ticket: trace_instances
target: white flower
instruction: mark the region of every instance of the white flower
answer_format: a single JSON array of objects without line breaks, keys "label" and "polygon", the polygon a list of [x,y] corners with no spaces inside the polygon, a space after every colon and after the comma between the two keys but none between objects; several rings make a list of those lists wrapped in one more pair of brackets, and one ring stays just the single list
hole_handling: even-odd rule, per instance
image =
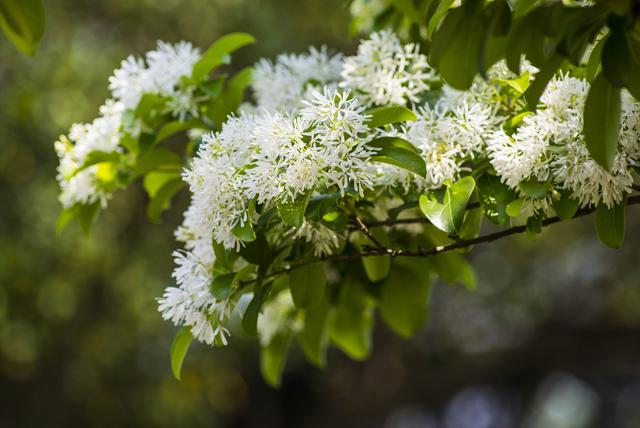
[{"label": "white flower", "polygon": [[90,153],[95,151],[109,153],[119,151],[120,131],[124,106],[121,103],[108,100],[100,109],[100,116],[90,123],[86,124],[75,124],[70,128],[69,138],[61,137],[59,141],[55,143],[55,148],[60,161],[57,178],[61,189],[59,200],[65,208],[69,208],[78,203],[85,205],[99,202],[104,206],[109,197],[108,193],[100,187],[98,173],[105,168],[98,165],[93,165],[78,172],[77,169],[81,167]]},{"label": "white flower", "polygon": [[330,55],[326,47],[318,49],[311,47],[308,54],[282,54],[277,57],[275,62],[265,59],[260,60],[255,66],[252,75],[252,88],[255,96],[258,109],[277,110],[295,112],[301,107],[301,101],[308,95],[311,90],[318,89],[325,85],[336,86],[342,69],[342,58],[340,54]]},{"label": "white flower", "polygon": [[621,201],[626,194],[630,192],[633,179],[628,169],[629,163],[633,162],[637,153],[639,135],[637,103],[628,97],[624,98],[619,151],[612,169],[607,171],[591,158],[584,141],[583,129],[583,108],[590,85],[584,80],[564,75],[552,78],[541,98],[538,110],[525,118],[512,136],[501,130],[494,133],[488,143],[488,152],[492,163],[504,183],[515,189],[524,180],[548,181],[556,185],[556,190],[569,190],[574,198],[580,201],[580,206],[592,206],[601,203],[611,206]]},{"label": "white flower", "polygon": [[357,55],[345,58],[341,86],[352,89],[360,101],[366,104],[378,105],[415,103],[419,101],[419,96],[426,92],[430,87],[427,81],[435,79],[435,74],[428,64],[425,56],[419,53],[419,47],[415,44],[402,45],[396,35],[390,31],[382,31],[372,34],[370,39],[364,41],[359,45]]},{"label": "white flower", "polygon": [[193,88],[185,87],[181,84],[181,78],[191,76],[193,66],[200,59],[200,51],[189,43],[183,41],[173,45],[159,41],[156,50],[148,51],[144,59],[130,56],[121,63],[121,67],[109,78],[109,87],[114,98],[123,103],[126,109],[135,109],[144,94],[155,94],[169,98],[168,103],[169,110],[176,117],[183,121],[188,114],[194,116],[198,114],[193,102]]}]

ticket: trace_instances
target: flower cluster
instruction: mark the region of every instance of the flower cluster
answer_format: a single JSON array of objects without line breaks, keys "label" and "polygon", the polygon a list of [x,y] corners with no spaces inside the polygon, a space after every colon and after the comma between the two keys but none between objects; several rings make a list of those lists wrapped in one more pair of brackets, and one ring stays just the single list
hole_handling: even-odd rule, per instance
[{"label": "flower cluster", "polygon": [[510,135],[502,129],[490,136],[487,149],[493,165],[503,182],[517,191],[520,183],[525,181],[548,182],[556,190],[549,193],[547,198],[539,202],[543,208],[548,208],[550,201],[559,197],[560,192],[567,191],[584,206],[595,206],[601,202],[610,207],[621,201],[631,190],[633,179],[629,167],[637,165],[640,133],[638,133],[638,103],[627,93],[623,98],[623,110],[619,148],[613,167],[609,172],[594,161],[590,156],[584,140],[583,130],[583,110],[590,84],[584,80],[566,75],[553,78],[541,97],[539,109],[524,118],[520,126]]},{"label": "flower cluster", "polygon": [[157,49],[147,52],[144,59],[132,55],[122,61],[121,67],[109,78],[109,87],[114,98],[124,104],[125,108],[132,109],[136,107],[144,94],[154,94],[169,98],[168,109],[173,115],[182,119],[190,115],[195,116],[197,112],[193,98],[194,87],[182,83],[181,78],[191,75],[193,66],[200,57],[200,51],[189,43],[183,41],[173,45],[163,42],[158,42]]},{"label": "flower cluster", "polygon": [[[182,84],[181,78],[191,75],[193,66],[199,57],[199,50],[192,47],[191,43],[181,42],[175,45],[159,42],[157,49],[146,53],[146,60],[132,56],[124,60],[121,65],[108,80],[112,97],[100,109],[100,116],[90,123],[72,125],[68,136],[61,137],[54,145],[60,161],[58,169],[58,179],[61,190],[59,199],[65,208],[70,208],[77,204],[86,205],[99,202],[104,206],[111,194],[110,183],[114,179],[112,165],[101,163],[83,167],[88,157],[93,151],[105,154],[123,152],[121,140],[125,133],[124,129],[125,113],[136,108],[144,94],[153,94],[166,98],[166,112],[182,120],[188,116],[195,116],[197,111],[193,97],[194,88]],[[140,134],[140,123],[134,123],[125,131],[131,134]]]},{"label": "flower cluster", "polygon": [[340,54],[331,55],[325,46],[319,49],[311,47],[308,54],[280,54],[274,62],[263,58],[254,66],[252,87],[256,101],[256,107],[260,109],[288,111],[295,112],[302,107],[302,101],[308,98],[313,90],[322,90],[323,86],[335,87],[340,78],[343,60]]},{"label": "flower cluster", "polygon": [[55,144],[55,149],[60,160],[57,177],[61,190],[59,198],[64,208],[68,208],[78,203],[87,205],[99,202],[104,206],[110,195],[100,183],[102,178],[111,174],[104,166],[96,164],[80,170],[88,155],[95,151],[108,153],[118,151],[120,139],[120,130],[124,106],[121,102],[109,100],[100,109],[100,116],[90,123],[86,124],[74,124],[71,128],[68,138],[63,136]]},{"label": "flower cluster", "polygon": [[[415,209],[417,196],[424,192],[436,199],[440,189],[470,175],[485,178],[528,205],[527,216],[554,215],[554,203],[566,196],[582,207],[615,206],[633,189],[632,168],[640,166],[640,103],[624,92],[619,146],[613,167],[607,171],[590,157],[583,135],[583,110],[590,83],[567,72],[552,78],[534,112],[528,109],[523,95],[537,71],[523,59],[523,75],[513,75],[501,61],[489,70],[486,79],[477,78],[469,91],[455,91],[439,79],[415,44],[403,45],[395,34],[383,30],[360,43],[356,55],[348,57],[313,48],[304,54],[282,54],[273,61],[259,60],[250,80],[254,103],[246,103],[223,121],[213,114],[187,129],[184,120],[219,104],[210,102],[199,111],[196,94],[214,93],[213,86],[202,88],[188,78],[200,55],[188,44],[169,45],[161,43],[143,59],[128,58],[110,80],[113,100],[106,103],[96,121],[75,127],[55,145],[60,158],[59,176],[62,205],[106,203],[113,174],[108,162],[82,166],[96,153],[126,153],[125,135],[146,132],[127,118],[147,93],[164,98],[162,114],[177,119],[178,129],[200,139],[196,155],[181,176],[191,192],[191,202],[175,235],[184,247],[175,252],[174,286],[168,287],[158,303],[163,318],[189,328],[196,339],[209,344],[227,344],[229,318],[257,289],[265,275],[272,279],[291,268],[291,261],[325,258],[362,245],[352,235],[358,216],[379,220],[389,217],[392,209]],[[281,333],[294,334],[302,327],[288,287],[280,285],[265,299],[262,314],[257,317],[257,331],[264,346]],[[213,291],[213,283],[226,274],[223,290]],[[380,121],[381,111],[402,118]],[[215,116],[216,131],[202,133]],[[534,185],[538,190],[535,196],[525,189]]]},{"label": "flower cluster", "polygon": [[382,31],[371,35],[370,39],[362,42],[358,48],[357,55],[345,59],[341,86],[352,89],[362,103],[376,105],[416,103],[420,100],[419,96],[430,89],[429,82],[435,79],[435,74],[427,62],[426,56],[420,53],[417,45],[412,43],[403,45],[395,34],[389,31]]}]

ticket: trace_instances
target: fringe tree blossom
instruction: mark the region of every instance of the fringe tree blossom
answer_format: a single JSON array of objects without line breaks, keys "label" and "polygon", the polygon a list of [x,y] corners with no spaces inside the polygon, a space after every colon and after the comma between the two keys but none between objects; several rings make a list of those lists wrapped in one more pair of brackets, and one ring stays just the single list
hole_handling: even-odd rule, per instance
[{"label": "fringe tree blossom", "polygon": [[194,65],[200,57],[200,51],[189,43],[183,41],[173,45],[159,41],[156,50],[147,52],[145,59],[138,58],[133,55],[122,61],[121,67],[109,78],[109,87],[115,99],[122,102],[127,109],[134,109],[144,94],[155,94],[171,98],[170,111],[177,117],[184,118],[188,114],[194,115],[191,101],[193,94],[191,89],[182,85],[181,78],[190,76]]},{"label": "fringe tree blossom", "polygon": [[624,96],[624,112],[621,125],[622,137],[612,171],[605,170],[590,157],[584,141],[583,129],[583,109],[589,87],[587,81],[566,75],[553,78],[542,95],[537,112],[523,118],[522,123],[513,134],[509,135],[503,130],[497,131],[489,138],[488,151],[492,164],[504,183],[517,190],[519,183],[529,180],[552,183],[557,191],[568,190],[581,206],[595,206],[601,202],[610,207],[621,201],[631,190],[633,179],[628,167],[637,160],[638,148],[638,104],[629,96]]},{"label": "fringe tree blossom", "polygon": [[429,81],[435,79],[436,75],[427,62],[426,56],[419,53],[419,47],[415,44],[409,44],[403,45],[395,34],[389,31],[382,31],[371,35],[370,39],[362,42],[358,48],[357,55],[345,58],[341,86],[352,89],[357,98],[365,104],[378,105],[416,103],[420,100],[420,96],[430,89]]},{"label": "fringe tree blossom", "polygon": [[59,198],[64,208],[68,208],[77,203],[86,205],[99,202],[104,206],[110,195],[101,185],[100,173],[108,175],[111,173],[100,165],[93,165],[83,170],[79,170],[90,153],[95,151],[109,153],[119,151],[120,129],[124,107],[122,103],[109,100],[100,109],[100,116],[88,124],[74,124],[71,128],[68,138],[63,136],[55,143],[55,149],[60,161],[57,178],[61,189]]},{"label": "fringe tree blossom", "polygon": [[[89,124],[76,125],[54,145],[60,158],[58,176],[64,208],[107,202],[115,175],[108,162],[82,166],[95,153],[121,156],[121,165],[142,145],[156,145],[159,141],[142,139],[167,122],[145,124],[131,116],[147,93],[163,98],[162,117],[200,143],[181,176],[192,196],[175,236],[183,248],[174,252],[174,283],[157,302],[163,317],[177,325],[188,326],[196,339],[215,346],[228,343],[228,321],[241,299],[259,296],[265,274],[274,281],[297,260],[335,255],[360,244],[351,237],[360,215],[374,221],[392,217],[390,211],[400,208],[414,211],[395,212],[393,216],[415,212],[417,196],[425,191],[430,198],[443,188],[473,174],[525,199],[530,216],[554,215],[554,202],[567,194],[583,207],[618,204],[632,191],[632,168],[640,166],[640,104],[627,93],[623,93],[620,138],[614,166],[607,172],[590,157],[583,135],[583,110],[590,83],[566,73],[553,78],[542,95],[536,111],[529,111],[522,95],[538,71],[523,60],[523,76],[514,76],[501,61],[488,71],[486,80],[477,77],[469,91],[456,91],[439,80],[416,44],[403,45],[395,34],[384,30],[361,42],[355,56],[347,57],[312,48],[305,54],[282,54],[275,61],[259,60],[250,79],[254,100],[219,119],[215,114],[202,118],[220,105],[201,102],[201,94],[215,92],[215,80],[208,80],[208,86],[188,82],[200,53],[185,41],[175,45],[161,43],[143,58],[128,57],[109,80],[113,99],[100,109],[100,116]],[[264,302],[256,325],[262,345],[267,347],[278,334],[292,334],[299,331],[304,313],[293,304],[289,288],[277,286]],[[373,126],[372,115],[389,104],[398,104],[415,112],[416,119]],[[256,256],[274,257],[266,266],[247,260],[253,240],[269,247]],[[222,274],[234,276],[228,294],[212,292],[212,283]],[[543,194],[535,198],[522,191],[524,184],[542,184]],[[180,184],[180,161],[170,165],[169,178]],[[291,206],[301,210],[298,222],[284,219]],[[406,225],[405,232],[424,235],[420,225]],[[175,155],[156,151],[156,162]],[[398,144],[389,151],[384,152],[384,144]],[[393,149],[402,156],[392,158]],[[133,169],[130,174],[147,174]]]},{"label": "fringe tree blossom", "polygon": [[331,55],[326,47],[318,49],[312,47],[307,54],[279,54],[274,62],[266,59],[261,59],[254,67],[252,78],[252,87],[258,109],[263,108],[269,110],[280,110],[294,112],[302,107],[302,101],[308,98],[313,90],[322,90],[323,86],[335,87],[339,81],[343,63],[342,54]]}]

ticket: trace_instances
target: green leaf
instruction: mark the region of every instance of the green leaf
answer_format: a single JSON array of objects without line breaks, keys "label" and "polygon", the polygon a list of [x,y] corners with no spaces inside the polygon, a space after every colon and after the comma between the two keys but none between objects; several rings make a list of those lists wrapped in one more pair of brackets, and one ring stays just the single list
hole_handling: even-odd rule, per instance
[{"label": "green leaf", "polygon": [[380,281],[388,276],[390,270],[391,264],[391,258],[388,254],[383,256],[377,256],[363,257],[362,261],[365,272],[370,281],[375,282]]},{"label": "green leaf", "polygon": [[186,185],[179,177],[168,181],[160,187],[150,201],[147,207],[147,217],[153,222],[159,222],[161,218],[161,214],[170,207],[171,201],[174,195],[182,189]]},{"label": "green leaf", "polygon": [[0,27],[5,35],[18,50],[27,55],[33,56],[36,52],[45,30],[45,11],[41,0],[0,0]]},{"label": "green leaf", "polygon": [[298,195],[292,202],[280,202],[276,203],[278,212],[283,221],[289,225],[296,228],[301,227],[304,222],[304,215],[312,193],[312,190],[300,195]]},{"label": "green leaf", "polygon": [[207,116],[213,120],[218,127],[225,122],[230,113],[235,112],[244,99],[244,93],[251,82],[252,68],[245,68],[236,74],[228,83],[219,97],[213,99],[207,106]]},{"label": "green leaf", "polygon": [[300,346],[308,361],[319,367],[326,367],[326,351],[329,339],[329,316],[331,307],[329,303],[328,296],[325,295],[320,304],[307,309],[305,315],[304,326],[298,335],[298,341]]},{"label": "green leaf", "polygon": [[462,228],[459,234],[461,239],[470,239],[474,238],[478,236],[480,232],[482,224],[483,214],[481,209],[470,209],[466,211],[466,212]]},{"label": "green leaf", "polygon": [[376,155],[372,156],[371,160],[378,162],[394,165],[412,172],[422,177],[426,177],[426,164],[421,154],[420,150],[407,141],[397,137],[380,137],[369,142],[367,146],[379,149]]},{"label": "green leaf", "polygon": [[213,296],[218,300],[225,300],[231,295],[234,290],[235,285],[236,273],[229,273],[227,274],[219,275],[215,277],[212,281],[210,285],[210,289]]},{"label": "green leaf", "polygon": [[547,59],[540,69],[535,78],[526,91],[524,95],[530,110],[535,110],[539,100],[545,89],[548,83],[553,77],[560,66],[562,65],[564,58],[557,54],[553,54],[549,59]]},{"label": "green leaf", "polygon": [[596,209],[595,220],[596,229],[598,237],[602,243],[609,247],[616,248],[621,248],[624,242],[625,214],[626,199],[610,208],[603,204],[599,204]]},{"label": "green leaf", "polygon": [[441,202],[434,193],[428,192],[420,196],[419,200],[420,208],[427,218],[438,228],[448,233],[456,233],[460,232],[464,218],[467,204],[475,187],[475,182],[472,176],[468,176],[461,179],[444,190]]},{"label": "green leaf", "polygon": [[373,299],[367,295],[362,284],[344,281],[341,285],[339,297],[337,305],[331,314],[329,324],[329,339],[354,360],[365,360],[371,351],[371,333],[374,321],[373,312]]},{"label": "green leaf", "polygon": [[[362,263],[366,274],[369,280],[373,282],[377,282],[387,277],[389,273],[391,265],[391,257],[388,255],[383,255],[381,256],[373,256],[361,258]],[[369,230],[369,233],[384,246],[389,246],[389,239],[383,228],[376,228]],[[360,251],[364,245],[371,246],[375,244],[367,237],[363,234],[359,234],[356,243]]]},{"label": "green leaf", "polygon": [[326,287],[326,278],[324,268],[324,264],[321,262],[305,265],[290,272],[290,289],[293,300],[296,306],[300,308],[309,308],[319,304],[324,296]]},{"label": "green leaf", "polygon": [[133,169],[134,175],[142,175],[152,170],[161,169],[167,171],[180,171],[182,168],[182,161],[180,157],[166,148],[159,147],[153,149],[140,157]]},{"label": "green leaf", "polygon": [[263,304],[270,291],[272,283],[264,285],[258,284],[254,285],[254,296],[253,298],[247,307],[243,316],[242,321],[243,328],[248,335],[253,336],[257,336],[257,320]]},{"label": "green leaf", "polygon": [[584,108],[584,134],[587,147],[592,158],[608,171],[613,165],[617,149],[620,130],[621,96],[620,89],[612,86],[601,72],[595,79],[589,91]]},{"label": "green leaf", "polygon": [[77,213],[77,217],[80,225],[85,235],[85,236],[89,236],[92,223],[96,217],[99,210],[101,206],[99,201],[89,205],[76,205]]},{"label": "green leaf", "polygon": [[526,202],[526,199],[522,198],[518,198],[509,203],[506,207],[505,211],[509,217],[519,217]]},{"label": "green leaf", "polygon": [[[632,78],[631,74],[630,63],[633,60],[628,45],[622,18],[612,18],[610,20],[610,32],[605,43],[601,54],[602,72],[609,82],[615,86],[620,88],[627,85]],[[632,77],[638,79],[637,75]]]},{"label": "green leaf", "polygon": [[510,218],[506,212],[506,208],[509,203],[515,199],[515,193],[495,175],[485,174],[479,178],[477,183],[479,192],[479,196],[482,210],[487,218],[494,224],[503,224]]},{"label": "green leaf", "polygon": [[417,115],[409,109],[403,106],[397,105],[391,105],[389,106],[383,106],[370,109],[364,112],[364,114],[370,116],[366,124],[372,129],[382,126],[397,123],[417,120]]},{"label": "green leaf", "polygon": [[60,234],[66,227],[77,215],[77,207],[75,206],[70,208],[66,208],[61,211],[57,219],[56,224],[56,234]]},{"label": "green leaf", "polygon": [[519,190],[527,196],[533,199],[541,199],[545,197],[548,193],[551,188],[551,184],[548,182],[541,182],[534,179],[528,179],[519,183],[518,186]]},{"label": "green leaf", "polygon": [[572,198],[569,192],[562,192],[559,199],[553,201],[553,206],[556,213],[560,219],[564,220],[568,220],[574,217],[578,210],[579,206],[579,200]]},{"label": "green leaf", "polygon": [[117,162],[120,158],[120,154],[116,152],[112,152],[92,151],[86,157],[83,163],[77,168],[66,178],[69,179],[76,175],[80,172],[91,166],[101,163],[106,162]]},{"label": "green leaf", "polygon": [[170,352],[171,366],[174,377],[179,381],[181,377],[181,368],[185,357],[187,353],[193,338],[189,327],[183,327],[176,335],[173,341]]},{"label": "green leaf", "polygon": [[273,337],[271,341],[268,345],[261,347],[260,358],[260,366],[262,375],[266,383],[275,388],[280,386],[282,375],[286,362],[289,347],[291,342],[291,338],[290,334],[280,333]]},{"label": "green leaf", "polygon": [[180,180],[181,177],[179,171],[153,171],[146,174],[143,181],[143,186],[147,193],[150,199],[153,199],[164,186],[171,181]]},{"label": "green leaf", "polygon": [[141,98],[135,110],[135,117],[143,120],[147,122],[157,117],[165,110],[166,98],[154,93],[145,93]]},{"label": "green leaf", "polygon": [[243,221],[239,221],[236,225],[232,230],[232,234],[242,241],[245,242],[250,242],[256,239],[256,235],[253,226],[252,221],[255,208],[255,199],[252,199],[249,203]]},{"label": "green leaf", "polygon": [[273,253],[264,233],[260,232],[254,235],[254,239],[250,241],[245,241],[238,252],[242,258],[249,262],[257,265],[261,267],[267,267],[273,260]]},{"label": "green leaf", "polygon": [[251,44],[255,42],[255,38],[247,33],[231,33],[222,37],[214,42],[203,55],[199,61],[193,66],[192,79],[197,83],[203,81],[212,70],[221,65],[229,62],[229,55],[233,52],[242,47]]},{"label": "green leaf", "polygon": [[441,280],[447,284],[451,285],[462,284],[468,289],[472,290],[475,289],[475,274],[469,262],[459,252],[446,252],[433,257],[434,266]]},{"label": "green leaf", "polygon": [[597,74],[601,68],[601,63],[602,53],[607,37],[605,36],[600,39],[596,44],[590,54],[586,67],[586,77],[589,82],[593,82]]},{"label": "green leaf", "polygon": [[177,133],[182,131],[186,131],[196,127],[201,126],[201,122],[197,120],[193,120],[189,121],[172,121],[167,123],[163,125],[157,133],[153,143],[156,144]]},{"label": "green leaf", "polygon": [[248,219],[243,222],[245,223],[239,222],[232,230],[233,235],[239,239],[244,242],[251,242],[256,239],[256,235],[254,231],[253,226],[250,219]]},{"label": "green leaf", "polygon": [[411,263],[403,260],[394,264],[391,274],[381,287],[379,303],[380,314],[384,321],[399,335],[406,338],[413,336],[423,328],[427,318],[429,297],[431,288],[431,280],[430,269],[427,263]]},{"label": "green leaf", "polygon": [[481,2],[474,1],[469,3],[469,7],[462,6],[451,10],[444,19],[440,28],[434,33],[431,49],[431,61],[439,71],[445,81],[454,88],[462,90],[469,88],[475,76],[479,54],[482,50],[484,39],[484,31],[485,23],[483,18]]},{"label": "green leaf", "polygon": [[431,39],[433,34],[438,27],[450,8],[453,4],[455,0],[442,0],[437,2],[437,7],[434,13],[429,20],[428,24],[427,29],[428,38]]}]

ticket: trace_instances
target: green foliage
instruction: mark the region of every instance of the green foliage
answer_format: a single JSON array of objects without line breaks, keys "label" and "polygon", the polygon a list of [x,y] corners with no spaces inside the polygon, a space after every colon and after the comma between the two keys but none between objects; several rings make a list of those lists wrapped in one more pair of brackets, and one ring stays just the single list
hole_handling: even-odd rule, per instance
[{"label": "green foliage", "polygon": [[255,42],[254,37],[246,33],[231,33],[215,41],[207,50],[202,57],[194,66],[192,75],[192,79],[197,83],[202,82],[210,72],[211,72],[217,67],[223,64],[228,64],[230,61],[230,54],[242,47]]},{"label": "green foliage", "polygon": [[265,285],[261,285],[259,282],[254,287],[254,296],[245,311],[242,320],[243,327],[246,333],[252,336],[257,336],[257,320],[263,304],[271,289],[272,283],[269,283]]},{"label": "green foliage", "polygon": [[403,106],[395,105],[378,107],[366,111],[365,114],[370,115],[367,125],[371,128],[375,128],[387,125],[408,121],[413,121],[417,120],[416,115],[409,109]]},{"label": "green foliage", "polygon": [[[378,17],[376,29],[392,24],[401,27],[408,24],[414,30],[409,33],[415,41],[430,46],[430,61],[447,83],[458,89],[468,89],[477,73],[484,75],[488,67],[501,59],[505,59],[508,66],[514,73],[520,75],[520,63],[523,55],[540,70],[535,79],[526,89],[525,98],[530,109],[534,110],[549,80],[568,63],[575,67],[587,63],[586,76],[593,84],[588,97],[584,120],[584,131],[590,153],[599,164],[609,170],[615,156],[619,129],[620,89],[627,88],[635,98],[640,99],[640,39],[637,29],[640,24],[640,16],[637,12],[639,3],[634,0],[610,1],[597,1],[593,4],[579,7],[571,6],[559,1],[542,2],[525,0],[509,2],[503,1],[483,2],[472,0],[463,0],[460,5],[450,1],[416,0],[411,8],[401,6],[404,2],[391,6]],[[595,43],[595,48],[588,52],[587,47]]]},{"label": "green foliage", "polygon": [[303,266],[292,271],[290,275],[290,289],[295,305],[300,308],[311,308],[320,304],[325,293],[326,285],[326,280],[323,262],[319,262]]},{"label": "green foliage", "polygon": [[340,288],[338,302],[331,314],[329,324],[329,339],[354,360],[363,360],[367,358],[371,350],[371,332],[374,321],[374,299],[366,293],[365,289],[360,283],[345,281]]},{"label": "green foliage", "polygon": [[261,372],[264,379],[269,385],[275,388],[279,387],[281,382],[282,373],[285,366],[288,351],[291,341],[290,335],[285,333],[286,334],[279,334],[272,338],[271,342],[267,345],[261,348],[260,361]]},{"label": "green foliage", "polygon": [[586,101],[584,113],[584,131],[586,144],[590,154],[596,161],[606,169],[610,169],[613,165],[617,151],[620,128],[621,98],[620,89],[613,86],[601,73],[595,79]]},{"label": "green foliage", "polygon": [[558,200],[555,200],[553,204],[554,209],[559,218],[563,220],[568,220],[574,217],[579,207],[579,201],[571,197],[567,192],[563,192]]},{"label": "green foliage", "polygon": [[419,150],[409,142],[399,137],[380,137],[371,141],[368,146],[378,149],[378,153],[370,158],[374,161],[394,165],[412,172],[422,177],[426,177],[426,164]]},{"label": "green foliage", "polygon": [[451,234],[458,234],[461,230],[467,205],[470,198],[475,187],[475,182],[472,176],[468,176],[463,178],[439,192],[427,192],[420,196],[419,202],[421,210],[424,214],[435,226],[444,231]]},{"label": "green foliage", "polygon": [[236,273],[229,273],[216,276],[212,281],[210,285],[211,292],[214,297],[219,300],[223,300],[228,298],[233,292],[236,284]]},{"label": "green foliage", "polygon": [[177,333],[172,344],[170,354],[172,373],[177,380],[181,380],[181,371],[182,365],[192,341],[193,338],[189,327],[184,327]]},{"label": "green foliage", "polygon": [[300,196],[289,202],[281,202],[277,203],[277,210],[284,222],[293,227],[301,227],[304,221],[304,217],[312,192],[312,190]]},{"label": "green foliage", "polygon": [[41,0],[0,0],[0,27],[6,36],[18,50],[27,55],[32,56],[36,53],[39,43],[43,36],[45,28],[45,11]]},{"label": "green foliage", "polygon": [[431,279],[429,263],[403,260],[395,263],[388,279],[382,284],[379,303],[380,314],[384,321],[398,334],[403,337],[411,337],[422,329],[427,318],[429,296],[431,288]]},{"label": "green foliage", "polygon": [[305,310],[304,326],[302,330],[298,335],[298,342],[306,358],[313,364],[319,367],[326,367],[326,352],[329,342],[329,323],[331,307],[328,295],[325,293],[320,303]]},{"label": "green foliage", "polygon": [[515,199],[515,193],[507,186],[495,175],[486,174],[479,178],[477,183],[478,187],[481,206],[485,216],[494,224],[502,224],[506,222],[509,217],[506,211],[507,206]]},{"label": "green foliage", "polygon": [[595,215],[595,224],[598,237],[603,244],[613,248],[620,248],[624,241],[625,215],[625,211],[626,201],[625,201],[610,208],[603,204],[598,205]]}]

